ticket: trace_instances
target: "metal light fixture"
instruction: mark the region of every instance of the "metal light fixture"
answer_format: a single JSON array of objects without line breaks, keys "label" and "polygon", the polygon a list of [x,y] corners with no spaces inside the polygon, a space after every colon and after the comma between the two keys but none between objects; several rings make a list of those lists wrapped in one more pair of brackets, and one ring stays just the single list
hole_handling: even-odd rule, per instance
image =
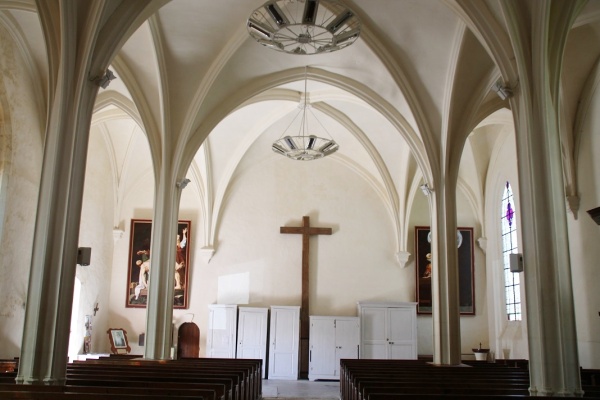
[{"label": "metal light fixture", "polygon": [[360,21],[352,10],[334,0],[271,0],[254,10],[247,22],[247,28],[250,35],[261,44],[276,50],[293,54],[312,54],[330,52],[344,48],[353,43],[360,35]]},{"label": "metal light fixture", "polygon": [[[325,132],[326,130],[310,109],[310,105],[307,99],[307,77],[305,72],[304,98],[299,107],[300,109],[291,123],[279,139],[272,144],[272,150],[277,153],[294,160],[308,161],[322,158],[334,153],[339,149],[339,145],[332,139],[328,139],[317,136],[313,134],[308,134],[308,129],[314,129],[312,123],[309,127],[309,121],[308,116],[312,117]],[[298,126],[298,133],[295,135],[286,134],[294,124],[295,121]],[[307,111],[311,112],[307,115]]]},{"label": "metal light fixture", "polygon": [[494,85],[492,89],[499,96],[501,100],[505,100],[513,96],[513,92],[511,88],[509,86],[505,86],[499,79]]},{"label": "metal light fixture", "polygon": [[420,188],[424,195],[427,196],[431,195],[433,191],[433,189],[429,187],[427,183],[425,183],[421,185]]}]

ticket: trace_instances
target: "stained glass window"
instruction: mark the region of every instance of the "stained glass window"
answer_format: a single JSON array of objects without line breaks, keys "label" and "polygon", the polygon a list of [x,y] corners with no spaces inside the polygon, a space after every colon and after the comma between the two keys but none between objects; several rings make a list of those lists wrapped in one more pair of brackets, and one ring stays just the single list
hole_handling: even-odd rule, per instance
[{"label": "stained glass window", "polygon": [[517,231],[515,218],[514,200],[512,190],[509,182],[507,182],[503,193],[501,205],[501,218],[502,240],[503,262],[505,285],[505,295],[507,316],[508,320],[521,320],[520,280],[519,274],[510,271],[509,254],[518,253]]}]

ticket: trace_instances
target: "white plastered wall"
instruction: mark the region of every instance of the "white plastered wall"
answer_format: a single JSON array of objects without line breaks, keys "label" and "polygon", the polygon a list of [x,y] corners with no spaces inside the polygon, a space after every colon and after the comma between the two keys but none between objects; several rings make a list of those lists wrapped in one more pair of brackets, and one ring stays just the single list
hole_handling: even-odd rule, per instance
[{"label": "white plastered wall", "polygon": [[588,111],[581,135],[581,141],[577,150],[577,160],[578,188],[580,199],[580,207],[577,220],[570,212],[567,217],[568,223],[573,288],[575,296],[574,302],[575,306],[579,356],[580,365],[584,368],[600,369],[600,292],[597,287],[600,280],[600,228],[590,217],[586,211],[600,206],[600,133],[600,93],[596,90]]},{"label": "white plastered wall", "polygon": [[0,206],[1,229],[0,234],[0,331],[0,358],[11,358],[20,354],[26,300],[39,184],[42,158],[42,142],[43,134],[40,130],[40,118],[31,110],[36,110],[36,101],[27,67],[17,47],[4,29],[0,28],[0,142],[2,157],[0,164],[1,195]]},{"label": "white plastered wall", "polygon": [[[249,305],[263,307],[274,305],[300,305],[301,289],[301,257],[302,241],[300,235],[283,235],[279,233],[280,226],[300,226],[304,215],[310,217],[311,226],[332,227],[333,235],[313,237],[310,244],[310,298],[312,315],[333,315],[356,316],[356,303],[361,300],[384,301],[414,301],[414,277],[409,269],[402,269],[394,258],[395,249],[393,228],[386,210],[370,185],[354,173],[332,158],[311,162],[296,162],[274,155],[268,147],[250,150],[264,152],[264,161],[253,165],[246,165],[236,173],[228,192],[217,237],[216,253],[208,265],[195,261],[191,305],[190,311],[200,317],[195,321],[201,329],[201,354],[205,353],[205,338],[202,334],[207,328],[207,304],[226,301],[237,293],[237,298],[247,298]],[[222,287],[226,280],[236,282],[237,288]]]},{"label": "white plastered wall", "polygon": [[[113,181],[104,139],[97,130],[92,129],[89,142],[80,229],[79,247],[91,247],[91,256],[90,265],[86,266],[78,265],[76,273],[81,282],[81,296],[79,300],[79,313],[77,317],[77,329],[71,332],[71,341],[77,344],[81,353],[83,349],[83,339],[85,332],[86,315],[92,316],[92,335],[91,352],[105,352],[107,339],[106,328],[109,315],[110,276],[112,271],[113,251],[113,189]],[[98,311],[93,312],[97,303]]]},{"label": "white plastered wall", "polygon": [[521,217],[520,212],[516,150],[513,129],[507,125],[501,132],[496,144],[491,158],[486,181],[486,206],[485,210],[487,246],[486,254],[490,347],[496,359],[507,358],[517,359],[528,358],[528,353],[524,286],[524,274],[520,273],[521,283],[522,321],[508,321],[506,314],[501,232],[501,200],[506,181],[510,182],[515,200],[514,205],[520,252],[522,252],[520,228]]}]

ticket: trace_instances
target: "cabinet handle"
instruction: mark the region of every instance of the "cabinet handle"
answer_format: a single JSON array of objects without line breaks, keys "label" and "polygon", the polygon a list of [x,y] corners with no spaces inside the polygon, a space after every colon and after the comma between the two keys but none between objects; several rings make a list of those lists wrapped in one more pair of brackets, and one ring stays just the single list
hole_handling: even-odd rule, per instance
[{"label": "cabinet handle", "polygon": [[310,350],[309,353],[309,362],[313,361],[312,360],[312,350]]}]

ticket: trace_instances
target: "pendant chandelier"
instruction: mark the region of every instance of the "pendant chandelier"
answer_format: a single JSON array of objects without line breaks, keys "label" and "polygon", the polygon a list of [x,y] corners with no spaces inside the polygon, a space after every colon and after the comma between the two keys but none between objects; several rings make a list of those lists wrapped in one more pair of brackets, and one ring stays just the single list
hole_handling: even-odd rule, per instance
[{"label": "pendant chandelier", "polygon": [[360,36],[360,21],[353,11],[334,0],[272,0],[267,2],[253,12],[247,22],[247,28],[250,35],[261,44],[275,50],[293,54],[313,54],[336,51],[352,44]]},{"label": "pendant chandelier", "polygon": [[[312,111],[309,103],[307,99],[307,76],[305,71],[304,94],[304,98],[299,106],[300,110],[294,118],[292,122],[284,131],[280,138],[272,144],[272,150],[277,153],[294,160],[308,161],[318,159],[332,154],[339,149],[339,145],[332,139],[328,139],[307,133],[314,128],[314,124],[309,124],[309,116],[326,132],[325,128],[318,120]],[[286,134],[299,124],[297,134],[294,135]]]}]

